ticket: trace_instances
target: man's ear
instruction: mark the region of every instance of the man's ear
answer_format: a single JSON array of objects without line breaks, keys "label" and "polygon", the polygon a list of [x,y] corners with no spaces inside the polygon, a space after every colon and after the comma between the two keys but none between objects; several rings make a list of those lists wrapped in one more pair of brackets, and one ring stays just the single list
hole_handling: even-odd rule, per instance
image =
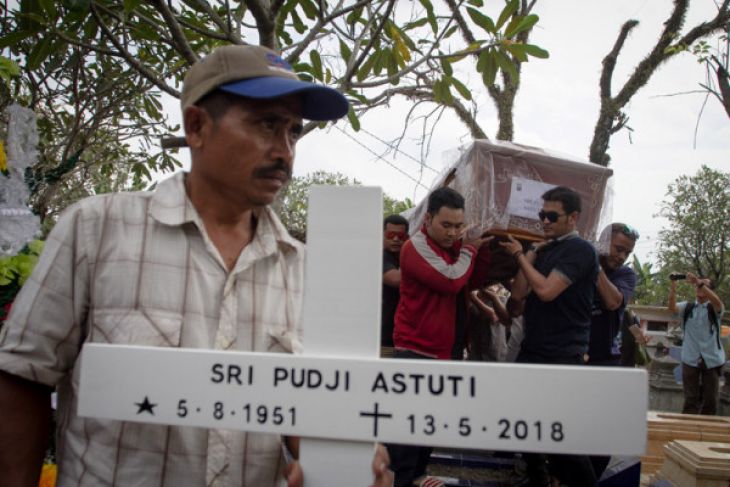
[{"label": "man's ear", "polygon": [[568,215],[569,222],[573,225],[576,225],[577,223],[578,218],[580,214],[579,212],[575,211]]},{"label": "man's ear", "polygon": [[203,131],[207,124],[212,123],[210,116],[203,108],[193,105],[186,108],[183,113],[183,122],[186,141],[189,148],[196,149],[201,147],[203,140]]},{"label": "man's ear", "polygon": [[427,226],[430,226],[432,222],[432,216],[428,211],[425,215],[425,222]]}]

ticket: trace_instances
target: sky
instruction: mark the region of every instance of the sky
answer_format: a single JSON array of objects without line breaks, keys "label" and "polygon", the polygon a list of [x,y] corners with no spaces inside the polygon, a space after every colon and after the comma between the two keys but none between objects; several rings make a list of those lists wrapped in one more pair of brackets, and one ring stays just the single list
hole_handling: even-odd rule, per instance
[{"label": "sky", "polygon": [[[586,160],[599,108],[599,79],[602,59],[611,49],[622,24],[629,19],[639,20],[620,55],[613,79],[614,93],[622,86],[629,74],[654,43],[672,6],[671,0],[614,0],[608,1],[556,0],[538,2],[534,12],[541,17],[529,41],[550,51],[550,58],[523,63],[522,84],[514,106],[515,143],[545,148]],[[730,171],[730,121],[717,100],[710,99],[702,112],[695,141],[695,130],[705,94],[677,94],[700,89],[699,83],[704,81],[704,69],[690,53],[683,53],[662,66],[626,107],[632,132],[622,131],[612,137],[609,151],[613,172],[613,220],[629,223],[642,233],[634,251],[641,261],[653,260],[657,234],[668,222],[656,216],[669,184],[681,175],[695,173],[703,164],[718,170]],[[409,103],[398,99],[389,108],[370,112],[360,120],[364,130],[356,133],[344,122],[307,135],[298,144],[294,174],[299,177],[317,170],[342,173],[366,185],[381,186],[388,195],[401,199],[408,197],[417,202],[423,198],[440,171],[453,161],[456,148],[470,142],[466,127],[453,117],[445,116],[435,129],[424,168],[417,161],[421,159],[420,129],[414,126],[406,135],[399,152],[380,159],[372,153],[382,153],[386,147],[377,139],[390,140],[400,135]],[[461,79],[474,88],[473,94],[477,100],[478,120],[489,136],[494,138],[497,128],[496,111],[479,80]],[[715,8],[713,0],[698,0],[692,3],[685,27],[714,16]],[[487,14],[490,5],[499,3],[487,0]],[[167,112],[177,117],[178,109]]]}]

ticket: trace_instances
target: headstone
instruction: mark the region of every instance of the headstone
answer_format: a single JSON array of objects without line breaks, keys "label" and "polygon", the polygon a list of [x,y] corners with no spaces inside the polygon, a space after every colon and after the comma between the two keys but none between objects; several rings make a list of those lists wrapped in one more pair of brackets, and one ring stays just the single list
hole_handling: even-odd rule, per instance
[{"label": "headstone", "polygon": [[24,178],[25,170],[35,164],[38,156],[38,138],[35,115],[33,111],[16,104],[13,104],[6,108],[3,117],[7,124],[6,135],[3,143],[7,158],[7,167],[6,174],[0,173],[0,256],[7,255],[15,255],[39,232],[40,224],[39,218],[31,212],[28,206],[29,190]]},{"label": "headstone", "polygon": [[658,411],[650,411],[647,416],[648,434],[648,444],[645,455],[641,458],[642,466],[642,474],[652,474],[660,468],[665,459],[665,445],[674,440],[724,442],[730,442],[730,418],[724,417],[669,413]]},{"label": "headstone", "polygon": [[659,357],[655,357],[652,361],[649,367],[649,410],[673,412],[681,413],[684,398],[682,385],[676,381],[675,370],[680,364],[677,360],[669,355]]},{"label": "headstone", "polygon": [[666,458],[656,478],[660,480],[666,480],[678,487],[725,487],[730,485],[730,443],[700,442],[679,440],[670,442],[665,448],[666,452]]}]

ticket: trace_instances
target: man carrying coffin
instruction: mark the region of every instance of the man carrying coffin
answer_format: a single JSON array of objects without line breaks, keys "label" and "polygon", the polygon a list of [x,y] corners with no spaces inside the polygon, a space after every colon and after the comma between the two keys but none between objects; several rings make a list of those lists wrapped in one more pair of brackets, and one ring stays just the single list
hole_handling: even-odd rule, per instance
[{"label": "man carrying coffin", "polygon": [[[583,365],[583,356],[588,350],[592,306],[598,270],[597,253],[590,243],[579,237],[575,227],[581,210],[580,196],[572,189],[565,187],[555,187],[542,195],[543,207],[539,215],[548,242],[537,249],[531,249],[524,253],[521,243],[510,236],[509,241],[500,243],[519,261],[520,269],[512,287],[512,298],[516,300],[526,299],[524,315],[525,334],[517,360],[518,363]],[[598,484],[588,457],[573,455],[549,455],[550,470],[563,483],[573,487],[589,487]],[[544,456],[527,454],[529,486],[549,485]],[[576,405],[581,402],[576,396]]]},{"label": "man carrying coffin", "polygon": [[[85,342],[289,353],[299,346],[304,254],[301,244],[292,239],[268,205],[291,177],[296,144],[302,132],[302,119],[333,120],[347,114],[348,101],[334,90],[300,81],[287,62],[274,52],[257,46],[224,46],[194,65],[185,76],[181,98],[186,142],[191,151],[191,170],[161,182],[154,192],[108,194],[83,200],[66,211],[53,229],[35,271],[22,290],[0,336],[0,468],[3,486],[36,486],[48,437],[51,388],[58,390],[58,486],[261,486],[302,485],[303,470],[296,461],[285,467],[280,436],[83,418],[76,415],[80,349]],[[386,470],[387,455],[379,448],[373,466],[377,486],[388,485],[393,475]],[[289,450],[297,457],[297,440],[288,439]]]}]

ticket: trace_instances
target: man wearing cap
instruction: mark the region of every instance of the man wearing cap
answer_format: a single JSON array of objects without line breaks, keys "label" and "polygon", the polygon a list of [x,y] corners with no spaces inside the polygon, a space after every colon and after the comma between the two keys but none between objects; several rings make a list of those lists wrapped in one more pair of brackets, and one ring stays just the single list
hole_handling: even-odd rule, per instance
[{"label": "man wearing cap", "polygon": [[[23,288],[0,335],[0,470],[4,486],[36,486],[49,432],[51,389],[58,391],[58,486],[134,485],[139,486],[279,486],[285,475],[288,485],[302,485],[302,468],[294,461],[285,470],[280,436],[273,435],[114,421],[76,416],[80,347],[87,342],[242,351],[291,352],[299,346],[304,254],[302,245],[291,237],[268,206],[291,176],[296,142],[302,131],[302,118],[321,121],[337,119],[348,112],[347,100],[335,90],[299,81],[289,65],[273,51],[256,46],[226,46],[218,49],[188,70],[181,97],[186,142],[191,152],[191,170],[162,181],[154,192],[108,194],[85,199],[65,211],[49,236],[36,270]],[[392,477],[383,464],[388,458],[380,447],[373,463],[376,485],[388,485]],[[297,441],[286,441],[296,458]]]}]

